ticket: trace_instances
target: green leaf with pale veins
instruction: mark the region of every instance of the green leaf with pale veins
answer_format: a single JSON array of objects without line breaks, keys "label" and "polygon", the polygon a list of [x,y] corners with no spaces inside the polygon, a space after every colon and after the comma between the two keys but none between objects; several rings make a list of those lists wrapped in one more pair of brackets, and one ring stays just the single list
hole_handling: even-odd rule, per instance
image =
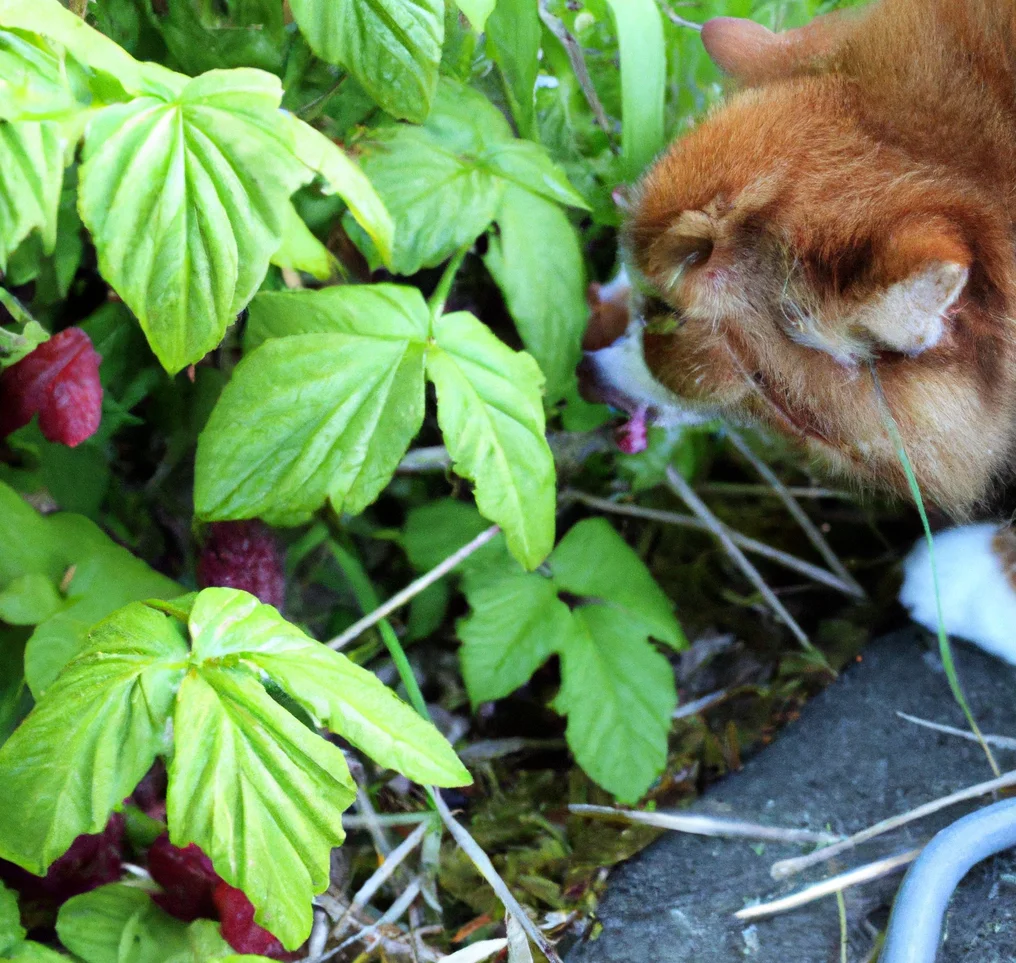
[{"label": "green leaf with pale veins", "polygon": [[511,553],[527,568],[533,569],[548,555],[554,541],[555,477],[554,459],[544,436],[545,425],[542,398],[543,377],[535,361],[528,354],[512,351],[471,314],[462,312],[445,315],[434,323],[434,345],[427,354],[427,373],[438,393],[438,420],[456,473],[475,482],[475,500],[481,514],[503,527]]},{"label": "green leaf with pale veins", "polygon": [[0,275],[6,271],[9,257],[32,231],[39,231],[46,251],[52,250],[56,240],[57,219],[63,178],[66,142],[56,123],[23,121],[18,123],[0,122]]},{"label": "green leaf with pale veins", "polygon": [[293,15],[312,49],[322,59],[346,68],[382,108],[394,116],[418,122],[426,119],[436,89],[444,32],[444,0],[291,0]]},{"label": "green leaf with pale veins", "polygon": [[186,675],[177,698],[173,757],[170,764],[167,812],[171,841],[180,847],[195,842],[210,857],[217,873],[232,885],[243,890],[255,907],[255,920],[276,935],[287,949],[297,949],[309,935],[313,919],[312,899],[329,886],[330,851],[345,839],[340,816],[355,798],[355,789],[341,750],[311,731],[268,695],[253,671],[206,662]]},{"label": "green leaf with pale veins", "polygon": [[171,374],[198,360],[221,341],[226,329],[262,283],[271,257],[282,243],[289,195],[312,176],[311,170],[295,156],[292,129],[280,121],[281,87],[277,78],[256,70],[211,71],[188,82],[173,100],[147,96],[101,110],[88,126],[80,184],[79,209],[97,247],[100,270],[139,319],[158,358]]},{"label": "green leaf with pale veins", "polygon": [[42,874],[78,835],[103,831],[111,811],[133,790],[159,753],[167,749],[167,725],[188,654],[186,642],[171,620],[137,602],[116,613],[89,633],[87,648],[64,671],[0,751],[0,855],[36,874]]},{"label": "green leaf with pale veins", "polygon": [[554,201],[581,207],[586,205],[542,147],[529,142],[516,140],[502,114],[481,94],[445,78],[439,88],[434,108],[422,128],[395,123],[376,129],[361,145],[361,164],[393,217],[396,227],[392,266],[396,272],[407,276],[440,263],[484,232],[498,212],[505,187],[514,183]]},{"label": "green leaf with pale veins", "polygon": [[200,593],[189,618],[195,656],[206,661],[236,656],[262,670],[323,726],[347,739],[379,764],[397,770],[418,783],[445,786],[467,786],[472,780],[443,736],[372,673],[311,638],[281,617],[274,608],[260,603],[254,596],[233,589],[211,588]]},{"label": "green leaf with pale veins", "polygon": [[236,368],[199,439],[196,468],[195,499],[198,513],[204,518],[305,517],[329,499],[337,511],[359,512],[374,500],[391,477],[422,422],[424,411],[424,359],[430,312],[417,290],[389,285],[369,288],[335,287],[319,292],[261,294],[252,305],[252,326],[256,331],[301,332],[289,337],[272,337],[245,357]]},{"label": "green leaf with pale veins", "polygon": [[68,83],[66,60],[43,38],[30,33],[0,29],[0,118],[10,120],[38,120],[65,115],[82,108]]},{"label": "green leaf with pale veins", "polygon": [[463,677],[473,705],[504,697],[522,686],[549,657],[560,649],[571,629],[572,615],[566,604],[560,600],[552,582],[541,576],[516,569],[493,579],[477,578],[467,585],[467,596],[472,611],[470,616],[458,622],[457,632],[462,644],[460,655]]},{"label": "green leaf with pale veins", "polygon": [[602,605],[584,605],[573,612],[573,629],[562,649],[562,687],[552,706],[567,717],[566,739],[579,765],[599,784],[624,802],[633,802],[640,798],[665,768],[671,717],[678,702],[672,669],[666,659],[646,642],[645,636],[627,612]]},{"label": "green leaf with pale veins", "polygon": [[591,518],[576,523],[558,545],[547,562],[553,579],[559,589],[580,597],[595,598],[624,612],[630,624],[677,649],[686,648],[687,642],[675,617],[671,601],[661,589],[641,559],[605,518]]},{"label": "green leaf with pale veins", "polygon": [[553,403],[563,397],[574,382],[589,312],[585,294],[585,271],[583,255],[575,229],[559,206],[512,184],[505,193],[497,218],[499,233],[491,236],[485,262],[503,294],[526,348],[538,362],[547,379],[547,401]]}]

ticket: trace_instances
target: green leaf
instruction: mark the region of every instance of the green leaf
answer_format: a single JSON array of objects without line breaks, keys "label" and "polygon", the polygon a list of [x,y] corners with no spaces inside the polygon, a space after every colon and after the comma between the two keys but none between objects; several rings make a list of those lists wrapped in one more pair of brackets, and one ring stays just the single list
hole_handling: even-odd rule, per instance
[{"label": "green leaf", "polygon": [[314,52],[324,60],[345,67],[386,111],[394,116],[420,122],[427,117],[436,87],[444,33],[444,0],[291,0],[293,15]]},{"label": "green leaf", "polygon": [[309,229],[296,210],[290,202],[285,219],[282,244],[272,257],[272,263],[282,268],[306,272],[319,281],[328,281],[336,271],[336,262],[329,250]]},{"label": "green leaf", "polygon": [[585,272],[583,256],[576,232],[562,210],[555,204],[513,185],[506,192],[497,218],[499,233],[491,237],[484,261],[501,290],[527,350],[533,355],[547,379],[547,402],[552,403],[563,397],[574,382],[589,312],[585,294]]},{"label": "green leaf", "polygon": [[205,518],[247,518],[257,515],[301,517],[314,511],[328,498],[337,511],[357,513],[373,501],[387,483],[422,423],[424,411],[423,363],[430,315],[418,290],[387,285],[370,288],[334,287],[324,291],[263,294],[252,305],[252,327],[257,331],[318,331],[267,341],[244,358],[234,372],[199,439],[196,467],[195,500],[198,513]]},{"label": "green leaf", "polygon": [[304,122],[287,114],[293,133],[295,154],[308,168],[320,176],[327,193],[334,193],[343,199],[356,222],[368,235],[384,263],[391,265],[394,226],[392,218],[374,187],[360,168],[330,139]]},{"label": "green leaf", "polygon": [[140,63],[116,43],[86,24],[84,20],[67,9],[57,0],[0,0],[0,23],[7,27],[39,34],[62,45],[80,63],[95,70],[100,70],[115,77],[128,93],[138,94],[172,95],[188,81],[186,77],[153,63]]},{"label": "green leaf", "polygon": [[17,894],[0,882],[0,955],[7,957],[18,945],[24,941],[26,931],[21,923]]},{"label": "green leaf", "polygon": [[10,954],[8,958],[21,963],[68,963],[71,958],[48,947],[32,941],[27,941],[18,945]]},{"label": "green leaf", "polygon": [[123,884],[110,884],[72,898],[62,905],[58,913],[56,929],[62,943],[86,963],[203,963],[232,956],[230,945],[222,938],[217,924],[210,920],[197,920],[189,925],[171,916],[155,904],[146,890]]},{"label": "green leaf", "polygon": [[218,344],[235,315],[247,304],[266,274],[270,258],[282,243],[289,195],[312,174],[293,154],[292,128],[279,122],[280,85],[277,78],[254,70],[211,71],[190,81],[172,101],[149,96],[101,110],[89,125],[80,182],[80,213],[95,242],[101,271],[138,318],[158,358],[171,374],[198,360]]},{"label": "green leaf", "polygon": [[449,151],[425,128],[394,126],[377,131],[371,142],[365,145],[362,160],[364,168],[395,220],[396,227],[392,266],[396,273],[409,276],[423,268],[439,264],[484,232],[494,218],[503,190],[503,183],[470,159]]},{"label": "green leaf", "polygon": [[511,109],[520,133],[525,137],[533,138],[536,133],[534,96],[539,64],[541,33],[538,5],[531,0],[500,0],[487,21],[487,40],[492,56],[502,75]]},{"label": "green leaf", "polygon": [[347,739],[381,765],[396,770],[419,783],[461,787],[472,780],[443,736],[373,674],[309,637],[282,618],[274,608],[259,603],[254,596],[232,589],[207,589],[200,594],[189,617],[195,655],[208,661],[235,655],[263,670],[320,724]]},{"label": "green leaf", "polygon": [[171,620],[137,602],[98,625],[89,636],[87,648],[64,671],[0,751],[0,854],[33,873],[42,874],[79,834],[101,832],[114,808],[132,791],[160,752],[166,751],[167,725],[187,657],[187,645]]},{"label": "green leaf", "polygon": [[558,203],[589,210],[588,205],[582,197],[572,186],[563,172],[551,159],[543,148],[529,141],[513,140],[491,146],[484,157],[484,162],[489,169],[506,180],[534,194]]},{"label": "green leaf", "polygon": [[481,702],[502,698],[522,686],[549,657],[561,648],[572,629],[572,615],[566,604],[559,599],[554,584],[542,576],[515,569],[493,579],[477,579],[471,584],[467,583],[467,596],[473,613],[457,623],[457,632],[462,643],[460,654],[463,677],[474,708]]},{"label": "green leaf", "polygon": [[180,688],[176,707],[174,755],[170,764],[167,809],[171,840],[180,847],[196,842],[211,859],[219,876],[244,891],[256,908],[255,920],[275,934],[288,949],[295,949],[308,937],[312,925],[312,898],[329,886],[330,850],[345,838],[340,817],[356,796],[341,750],[307,729],[267,694],[258,679],[241,668],[219,667],[209,662],[187,675]]},{"label": "green leaf", "polygon": [[664,106],[666,87],[666,52],[661,12],[655,0],[606,0],[617,27],[620,61],[622,93],[622,160],[626,179],[632,183],[642,174],[666,143],[664,124]]},{"label": "green leaf", "polygon": [[468,19],[473,30],[480,34],[484,31],[487,21],[495,7],[497,0],[456,0],[456,4],[460,10]]},{"label": "green leaf", "polygon": [[55,123],[25,122],[16,123],[0,122],[0,273],[6,272],[9,257],[33,230],[40,231],[45,250],[51,251],[56,241],[57,220],[63,177],[66,143]]},{"label": "green leaf", "polygon": [[666,659],[647,644],[640,627],[632,624],[629,612],[600,605],[585,605],[573,613],[574,629],[562,650],[562,686],[553,707],[568,716],[566,738],[578,763],[595,781],[625,803],[639,799],[665,768],[671,717],[677,703],[673,673]]},{"label": "green leaf", "polygon": [[31,34],[0,29],[0,120],[41,120],[65,115],[81,107],[68,82],[66,61],[41,37]]},{"label": "green leaf", "polygon": [[439,423],[456,472],[475,483],[476,504],[482,514],[504,528],[511,553],[527,568],[534,568],[545,558],[554,543],[555,473],[553,458],[544,435],[545,424],[541,396],[543,377],[531,356],[510,350],[470,313],[445,314],[434,325],[435,346],[427,354],[427,373],[437,389]]},{"label": "green leaf", "polygon": [[41,573],[33,572],[12,580],[0,593],[0,620],[13,625],[36,625],[55,614],[61,606],[63,601],[51,580]]},{"label": "green leaf", "polygon": [[[620,609],[632,627],[680,649],[686,648],[687,643],[673,612],[673,606],[639,557],[605,518],[592,518],[578,522],[560,542],[547,562],[557,588],[577,596],[602,600],[613,608]],[[590,564],[590,559],[595,559],[597,564]]]},{"label": "green leaf", "polygon": [[[403,545],[411,563],[417,571],[426,573],[484,531],[489,525],[472,505],[448,498],[434,501],[411,510],[408,515],[403,535]],[[466,568],[489,557],[494,548],[489,545],[481,549],[463,563]]]},{"label": "green leaf", "polygon": [[539,145],[514,139],[504,117],[481,93],[445,78],[439,87],[435,105],[424,127],[393,124],[376,129],[362,145],[361,164],[395,220],[396,230],[392,266],[398,274],[408,275],[443,262],[483,233],[497,214],[505,187],[512,182],[556,201],[584,207],[585,203]]}]

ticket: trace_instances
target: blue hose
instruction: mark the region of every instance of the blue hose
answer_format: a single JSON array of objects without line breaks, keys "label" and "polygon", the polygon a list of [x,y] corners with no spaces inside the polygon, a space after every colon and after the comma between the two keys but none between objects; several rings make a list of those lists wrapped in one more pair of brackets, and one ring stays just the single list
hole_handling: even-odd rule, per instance
[{"label": "blue hose", "polygon": [[944,914],[953,892],[964,875],[977,863],[996,853],[1016,845],[1016,798],[988,806],[962,818],[937,834],[923,851],[906,876],[895,899],[880,963],[934,963],[940,942]]}]

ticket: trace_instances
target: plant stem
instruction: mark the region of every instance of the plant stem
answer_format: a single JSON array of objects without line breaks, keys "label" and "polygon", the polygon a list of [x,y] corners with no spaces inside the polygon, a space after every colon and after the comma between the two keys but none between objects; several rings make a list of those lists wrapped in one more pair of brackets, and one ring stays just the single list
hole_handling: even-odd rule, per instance
[{"label": "plant stem", "polygon": [[445,306],[455,278],[472,244],[470,243],[461,248],[449,261],[437,285],[428,302],[431,314],[432,323],[436,321],[444,311]]},{"label": "plant stem", "polygon": [[384,618],[384,613],[377,615],[378,599],[373,586],[358,560],[332,538],[329,543],[332,554],[351,582],[361,608],[367,611],[374,609],[370,617],[370,625],[378,623],[383,642],[388,650],[413,706],[423,718],[430,719],[429,711],[410,664],[403,648],[390,624]]},{"label": "plant stem", "polygon": [[452,570],[493,539],[501,531],[497,525],[490,527],[429,571],[415,580],[383,604],[372,603],[376,607],[353,625],[325,644],[337,650],[342,648],[376,623],[385,619],[389,614],[403,605]]}]

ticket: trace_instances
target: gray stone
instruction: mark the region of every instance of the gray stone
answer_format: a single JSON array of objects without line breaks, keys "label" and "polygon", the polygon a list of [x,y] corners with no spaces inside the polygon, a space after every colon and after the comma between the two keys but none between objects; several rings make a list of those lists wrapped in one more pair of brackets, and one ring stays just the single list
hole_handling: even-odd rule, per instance
[{"label": "gray stone", "polygon": [[[800,718],[738,772],[715,784],[691,810],[779,825],[852,834],[873,823],[992,776],[979,745],[902,721],[896,711],[960,727],[965,725],[938,660],[922,637],[908,631],[872,644],[861,661],[805,707]],[[799,847],[669,834],[613,873],[599,911],[603,929],[598,938],[572,948],[567,963],[832,963],[840,961],[840,917],[834,896],[747,927],[731,915],[750,902],[777,898],[836,872],[919,845],[938,829],[976,806],[958,806],[874,841],[779,884],[768,873],[772,862],[805,851]],[[998,963],[1016,961],[1016,855],[1005,854],[976,867],[962,883],[950,907],[939,963]],[[1016,669],[958,642],[953,645],[960,678],[983,732],[1016,736]],[[847,891],[848,958],[864,960],[872,947],[872,933],[883,929],[900,876]],[[996,751],[1002,770],[1016,767],[1012,751]]]}]

